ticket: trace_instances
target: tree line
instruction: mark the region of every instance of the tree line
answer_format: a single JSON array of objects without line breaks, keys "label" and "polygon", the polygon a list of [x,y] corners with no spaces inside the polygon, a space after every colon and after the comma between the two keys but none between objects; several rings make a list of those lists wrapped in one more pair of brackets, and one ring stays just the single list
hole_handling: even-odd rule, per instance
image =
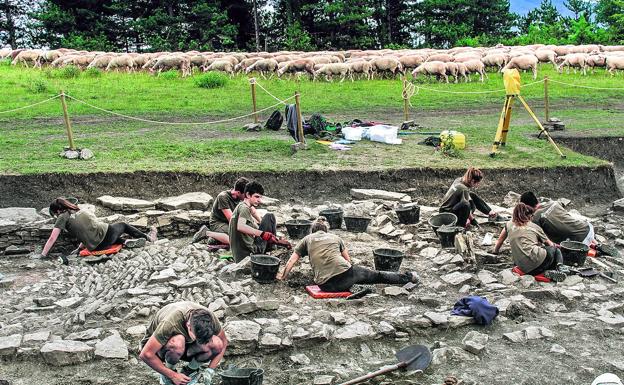
[{"label": "tree line", "polygon": [[568,0],[563,3],[572,16],[563,16],[550,0],[544,0],[526,15],[511,13],[509,0],[202,0],[0,0],[0,46],[66,48],[112,51],[153,51],[312,50],[357,48],[366,49],[419,47],[446,48],[459,45],[530,44],[582,44],[587,43],[624,44],[624,0]]}]

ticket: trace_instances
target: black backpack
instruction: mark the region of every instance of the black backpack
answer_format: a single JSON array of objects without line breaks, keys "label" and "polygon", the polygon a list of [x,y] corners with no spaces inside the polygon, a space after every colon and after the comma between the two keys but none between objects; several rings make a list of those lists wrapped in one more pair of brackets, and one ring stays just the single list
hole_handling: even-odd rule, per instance
[{"label": "black backpack", "polygon": [[271,114],[271,115],[265,124],[265,128],[271,130],[278,131],[281,127],[283,123],[283,115],[277,110]]}]

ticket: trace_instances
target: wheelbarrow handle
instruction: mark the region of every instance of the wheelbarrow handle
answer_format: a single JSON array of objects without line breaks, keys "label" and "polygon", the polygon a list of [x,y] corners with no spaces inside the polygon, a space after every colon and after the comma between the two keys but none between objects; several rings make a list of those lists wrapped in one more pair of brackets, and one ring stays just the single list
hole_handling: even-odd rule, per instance
[{"label": "wheelbarrow handle", "polygon": [[400,369],[407,367],[422,355],[422,353],[418,353],[408,361],[401,362],[397,364],[382,368],[374,372],[369,373],[363,376],[350,380],[338,385],[349,385],[358,384],[378,376]]}]

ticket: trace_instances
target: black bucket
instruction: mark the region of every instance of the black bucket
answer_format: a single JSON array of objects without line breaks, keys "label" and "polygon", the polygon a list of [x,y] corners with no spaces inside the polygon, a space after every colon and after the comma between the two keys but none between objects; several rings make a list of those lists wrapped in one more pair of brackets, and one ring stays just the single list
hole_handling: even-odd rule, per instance
[{"label": "black bucket", "polygon": [[437,229],[444,225],[449,226],[454,226],[457,222],[457,216],[452,213],[439,213],[434,215],[429,219],[428,223],[433,229],[437,235]]},{"label": "black bucket", "polygon": [[293,239],[300,239],[304,237],[309,234],[312,226],[312,221],[303,219],[295,219],[293,220],[289,220],[285,222],[285,226],[286,226],[289,237]]},{"label": "black bucket", "polygon": [[345,224],[347,230],[353,232],[366,232],[368,226],[372,218],[356,216],[344,216],[344,220]]},{"label": "black bucket", "polygon": [[383,248],[373,250],[375,270],[382,271],[399,271],[404,255],[404,253],[399,250]]},{"label": "black bucket", "polygon": [[420,207],[417,205],[407,205],[405,206],[399,206],[395,211],[399,220],[403,224],[417,224],[420,218]]},{"label": "black bucket", "polygon": [[566,240],[566,241],[561,242],[561,250],[565,266],[566,265],[579,267],[584,265],[587,255],[589,248],[588,246],[580,242]]},{"label": "black bucket", "polygon": [[437,229],[437,235],[440,240],[442,248],[454,248],[455,235],[463,231],[463,227],[453,226],[442,226]]},{"label": "black bucket", "polygon": [[280,262],[279,258],[267,255],[251,255],[250,258],[251,262],[251,266],[252,278],[256,281],[260,283],[271,283],[275,281],[279,268]]},{"label": "black bucket", "polygon": [[263,381],[263,376],[264,370],[259,368],[230,368],[220,373],[221,379],[221,385],[262,385]]},{"label": "black bucket", "polygon": [[322,210],[319,214],[320,216],[324,216],[327,220],[331,229],[339,229],[342,227],[343,215],[343,210],[339,208],[331,209]]}]

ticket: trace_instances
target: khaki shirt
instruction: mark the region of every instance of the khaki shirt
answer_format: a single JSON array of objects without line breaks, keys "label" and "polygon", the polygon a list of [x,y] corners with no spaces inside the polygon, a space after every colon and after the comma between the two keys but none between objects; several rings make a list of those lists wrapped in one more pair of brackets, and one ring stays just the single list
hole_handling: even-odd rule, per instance
[{"label": "khaki shirt", "polygon": [[[162,345],[166,345],[169,340],[176,335],[183,335],[187,345],[195,342],[189,334],[186,323],[189,319],[191,311],[199,309],[208,310],[206,307],[193,302],[179,302],[170,304],[160,309],[151,320],[144,337],[140,345],[142,349],[152,335]],[[217,318],[211,313],[212,319],[215,326],[215,335],[219,334],[222,328]]]},{"label": "khaki shirt", "polygon": [[223,229],[223,226],[229,226],[228,220],[223,213],[222,210],[227,209],[231,210],[233,212],[238,204],[237,200],[233,198],[230,191],[223,191],[217,195],[214,202],[212,207],[211,216],[209,222],[211,230],[220,232],[220,229]]},{"label": "khaki shirt", "polygon": [[55,223],[54,227],[62,230],[66,230],[70,235],[78,240],[89,250],[94,250],[103,240],[107,232],[109,224],[101,222],[90,212],[81,210],[75,213],[65,212],[58,217]]},{"label": "khaki shirt", "polygon": [[548,238],[541,228],[534,223],[530,222],[523,226],[517,226],[510,221],[505,226],[507,232],[513,258],[514,262],[523,272],[528,273],[540,266],[546,258],[547,254],[544,243]]},{"label": "khaki shirt", "polygon": [[297,245],[294,250],[300,257],[309,256],[310,262],[314,277],[314,282],[318,285],[326,283],[329,279],[346,271],[351,268],[351,264],[342,256],[342,252],[345,248],[343,241],[338,236],[321,231],[317,231],[304,237]]},{"label": "khaki shirt", "polygon": [[556,243],[560,243],[566,240],[581,242],[585,239],[590,230],[589,224],[587,221],[573,217],[559,202],[551,201],[541,205],[535,213],[533,218],[533,222],[540,226],[551,240]]},{"label": "khaki shirt", "polygon": [[229,225],[229,231],[230,247],[233,257],[236,262],[239,262],[246,257],[254,253],[254,241],[255,237],[243,233],[237,230],[237,225],[240,218],[244,219],[246,224],[254,229],[258,229],[256,222],[252,215],[249,207],[243,202],[238,204],[233,212]]},{"label": "khaki shirt", "polygon": [[470,190],[463,182],[462,184],[461,178],[457,178],[453,183],[447,192],[443,199],[440,209],[440,211],[445,212],[451,211],[456,204],[462,201],[469,202],[470,198],[469,194]]}]

